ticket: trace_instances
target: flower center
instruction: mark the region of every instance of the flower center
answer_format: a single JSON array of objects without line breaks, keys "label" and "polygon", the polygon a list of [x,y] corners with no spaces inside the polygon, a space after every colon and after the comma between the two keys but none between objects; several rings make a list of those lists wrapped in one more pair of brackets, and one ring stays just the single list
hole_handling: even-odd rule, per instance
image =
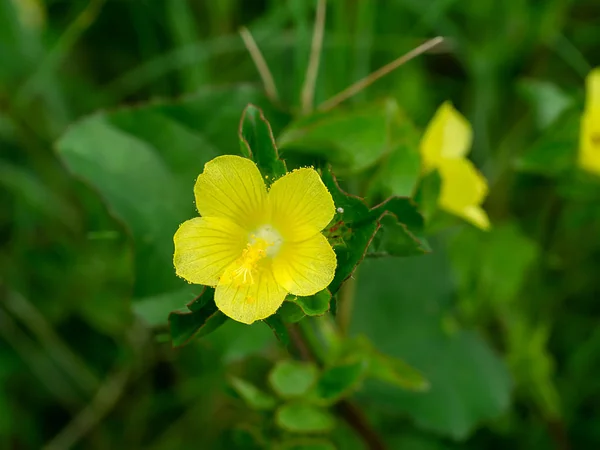
[{"label": "flower center", "polygon": [[250,285],[255,283],[254,275],[259,268],[259,263],[265,258],[274,256],[278,253],[282,243],[282,237],[273,227],[266,225],[259,228],[249,236],[249,241],[241,256],[238,260],[238,268],[231,273],[232,280],[239,285]]}]

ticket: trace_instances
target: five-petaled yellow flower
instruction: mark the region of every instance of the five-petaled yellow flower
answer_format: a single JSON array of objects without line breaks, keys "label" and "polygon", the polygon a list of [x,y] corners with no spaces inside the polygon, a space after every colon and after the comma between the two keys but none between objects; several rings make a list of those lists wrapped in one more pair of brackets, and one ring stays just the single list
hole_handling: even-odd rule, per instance
[{"label": "five-petaled yellow flower", "polygon": [[581,121],[580,144],[578,158],[578,164],[582,169],[595,174],[600,175],[600,68],[596,68],[590,72],[586,79],[586,102],[584,112]]},{"label": "five-petaled yellow flower", "polygon": [[321,232],[334,216],[335,210],[333,199],[316,171],[311,168],[303,168],[292,171],[274,182],[268,190],[255,163],[248,159],[237,156],[225,155],[216,158],[207,163],[194,188],[197,209],[201,216],[184,222],[174,236],[175,251],[174,262],[177,274],[190,282],[215,287],[215,303],[222,312],[233,319],[248,324],[274,314],[289,293],[300,296],[310,296],[327,287],[333,279],[336,266],[336,256],[330,244]]},{"label": "five-petaled yellow flower", "polygon": [[471,161],[466,158],[472,143],[472,130],[469,123],[448,101],[441,105],[428,125],[420,144],[420,148],[423,170],[425,174],[437,169],[441,179],[441,190],[438,202],[441,209],[464,219],[484,230],[490,227],[489,218],[481,205],[487,194],[488,188],[486,180],[476,168]]}]

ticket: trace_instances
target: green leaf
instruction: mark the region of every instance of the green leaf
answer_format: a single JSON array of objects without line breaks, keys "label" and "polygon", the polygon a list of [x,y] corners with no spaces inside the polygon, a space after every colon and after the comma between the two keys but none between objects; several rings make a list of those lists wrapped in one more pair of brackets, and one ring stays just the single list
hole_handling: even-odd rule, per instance
[{"label": "green leaf", "polygon": [[331,294],[328,289],[324,289],[316,294],[305,297],[295,297],[292,301],[299,306],[305,315],[310,316],[317,316],[325,314],[329,310],[331,297]]},{"label": "green leaf", "polygon": [[274,391],[282,398],[291,398],[301,396],[307,393],[314,384],[318,374],[316,366],[313,363],[288,360],[279,361],[269,374],[269,381]]},{"label": "green leaf", "polygon": [[428,253],[430,249],[427,243],[423,240],[418,238],[408,230],[407,226],[399,222],[397,218],[392,214],[387,212],[378,220],[381,227],[373,242],[373,247],[374,251],[383,255],[408,257]]},{"label": "green leaf", "polygon": [[285,323],[296,323],[303,319],[306,315],[299,305],[295,303],[295,297],[292,297],[288,300],[287,298],[284,302],[277,312],[277,313]]},{"label": "green leaf", "polygon": [[371,209],[366,205],[362,199],[346,193],[340,188],[330,168],[322,173],[322,179],[332,196],[337,209],[337,213],[325,233],[332,244],[337,257],[337,265],[335,277],[329,287],[329,291],[334,295],[346,279],[351,276],[357,265],[361,262],[381,225],[380,220],[387,216],[383,221],[386,226],[384,235],[375,243],[377,248],[391,255],[400,256],[406,256],[426,253],[430,250],[428,244],[415,236],[413,232],[421,233],[423,226],[423,219],[413,202],[406,198],[394,197]]},{"label": "green leaf", "polygon": [[438,201],[441,191],[442,180],[438,171],[434,170],[423,177],[420,181],[414,198],[419,210],[429,225],[438,210]]},{"label": "green leaf", "polygon": [[270,316],[263,320],[272,330],[276,337],[285,348],[289,349],[291,345],[291,340],[287,328],[279,314],[275,314]]},{"label": "green leaf", "polygon": [[258,388],[249,382],[240,378],[234,377],[233,376],[229,378],[229,383],[233,388],[247,404],[250,407],[257,410],[269,410],[274,409],[277,403],[276,399]]},{"label": "green leaf", "polygon": [[340,169],[355,172],[363,170],[373,165],[384,155],[390,151],[390,135],[395,123],[395,119],[398,112],[398,106],[394,100],[388,99],[382,102],[350,110],[338,109],[327,112],[318,112],[312,115],[303,117],[290,124],[281,134],[278,139],[280,148],[299,153],[317,156],[327,160]]},{"label": "green leaf", "polygon": [[132,304],[132,308],[135,314],[147,323],[150,327],[157,327],[164,324],[170,313],[175,310],[180,308],[194,298],[198,296],[199,292],[203,290],[203,286],[187,285],[181,289],[139,299],[136,299]]},{"label": "green leaf", "polygon": [[[450,243],[448,249],[462,294],[461,305],[470,310],[475,309],[477,304],[484,308],[494,307],[499,315],[505,316],[505,312],[514,308],[520,299],[519,294],[521,288],[528,279],[528,272],[540,254],[540,250],[535,242],[521,231],[518,224],[513,222],[497,224],[491,232],[485,232],[472,228],[464,228]],[[468,296],[473,286],[477,286],[477,292],[473,299]],[[474,305],[463,305],[470,300]]]},{"label": "green leaf", "polygon": [[174,311],[169,316],[169,320],[171,339],[174,347],[182,346],[188,343],[194,337],[200,337],[208,334],[220,327],[228,318],[219,310],[214,302],[214,288],[206,288],[202,295],[188,306],[191,312]]},{"label": "green leaf", "polygon": [[515,161],[516,169],[522,172],[532,173],[549,176],[556,176],[561,175],[570,170],[575,166],[575,162],[579,139],[581,111],[571,109],[562,114],[555,122],[554,126],[548,129],[530,149]]},{"label": "green leaf", "polygon": [[[135,282],[133,295],[136,300],[180,293],[187,286],[184,280],[176,277],[173,268],[173,235],[181,223],[196,216],[193,192],[194,181],[207,161],[222,153],[229,153],[238,146],[234,131],[238,125],[240,112],[249,102],[269,106],[260,90],[244,86],[223,89],[210,88],[178,102],[157,102],[144,106],[94,114],[72,125],[56,144],[58,156],[73,174],[91,185],[105,202],[110,213],[124,224],[133,237],[135,252]],[[277,117],[273,111],[269,117]]]},{"label": "green leaf", "polygon": [[419,180],[421,169],[421,161],[419,151],[420,133],[409,119],[403,113],[398,113],[392,130],[391,145],[392,150],[381,163],[375,175],[369,188],[369,197],[381,197],[386,198],[391,196],[410,197],[414,195]]},{"label": "green leaf", "polygon": [[269,123],[261,110],[250,103],[244,110],[240,121],[239,134],[241,149],[243,155],[255,161],[262,174],[266,179],[267,185],[271,184],[274,180],[282,176],[287,172],[285,164],[279,157],[274,137]]},{"label": "green leaf", "polygon": [[365,361],[361,359],[360,361],[336,365],[325,370],[321,375],[315,388],[315,394],[318,400],[326,404],[330,404],[334,403],[353,392],[363,380],[366,373],[366,366]]},{"label": "green leaf", "polygon": [[301,403],[289,403],[279,408],[276,413],[276,422],[279,427],[287,431],[297,433],[322,433],[331,430],[335,424],[335,418],[326,410],[313,405],[309,405]]},{"label": "green leaf", "polygon": [[364,338],[356,345],[361,348],[366,359],[368,366],[367,372],[369,377],[374,378],[407,390],[416,391],[425,391],[429,389],[430,385],[428,381],[421,373],[401,359],[382,354],[375,349],[369,341]]},{"label": "green leaf", "polygon": [[370,259],[363,263],[357,287],[351,331],[369,336],[376,348],[384,354],[400,359],[418,370],[431,383],[428,392],[410,392],[381,383],[367,384],[362,392],[379,407],[396,412],[388,420],[397,420],[408,415],[418,427],[463,440],[481,423],[498,417],[507,411],[510,404],[511,382],[507,367],[491,348],[475,333],[458,329],[449,335],[442,326],[443,318],[453,309],[454,279],[442,247],[434,253],[419,258],[407,259]]}]

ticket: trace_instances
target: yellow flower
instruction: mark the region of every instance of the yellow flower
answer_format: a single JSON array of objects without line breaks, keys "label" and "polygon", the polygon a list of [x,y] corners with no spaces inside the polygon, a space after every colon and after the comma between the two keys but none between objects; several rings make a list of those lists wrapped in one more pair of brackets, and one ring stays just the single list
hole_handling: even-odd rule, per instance
[{"label": "yellow flower", "polygon": [[321,231],[333,218],[335,209],[332,197],[315,170],[311,168],[297,169],[276,180],[268,191],[257,167],[250,159],[227,155],[218,157],[207,163],[194,188],[197,209],[201,216],[184,222],[175,233],[174,240],[175,247],[174,262],[177,274],[190,282],[215,287],[215,303],[220,310],[232,319],[248,324],[274,314],[289,293],[300,296],[310,296],[327,287],[333,279],[336,266],[336,255]]},{"label": "yellow flower", "polygon": [[586,100],[585,109],[581,120],[580,141],[578,160],[578,166],[589,172],[600,175],[600,68],[596,68],[590,72],[586,79]]},{"label": "yellow flower", "polygon": [[441,179],[441,190],[438,202],[441,209],[464,219],[482,229],[489,229],[490,225],[488,217],[481,205],[487,194],[488,189],[486,180],[466,156],[470,149],[472,142],[472,130],[469,122],[448,102],[444,102],[440,107],[428,125],[420,144],[420,151],[423,169],[425,174],[437,169]]}]

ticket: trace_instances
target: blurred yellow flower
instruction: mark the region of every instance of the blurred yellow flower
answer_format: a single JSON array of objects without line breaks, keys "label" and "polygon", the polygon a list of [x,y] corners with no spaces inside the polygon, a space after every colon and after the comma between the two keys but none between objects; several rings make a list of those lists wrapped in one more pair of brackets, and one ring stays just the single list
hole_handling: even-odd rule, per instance
[{"label": "blurred yellow flower", "polygon": [[268,191],[255,163],[243,157],[226,155],[218,157],[207,163],[194,188],[197,209],[201,216],[184,222],[175,233],[174,240],[175,247],[174,262],[177,274],[189,282],[216,287],[215,303],[222,312],[234,320],[248,324],[274,314],[289,293],[300,296],[312,295],[327,287],[333,279],[337,263],[335,253],[321,231],[333,218],[335,211],[333,199],[316,171],[311,168],[303,168],[292,171],[274,182]]},{"label": "blurred yellow flower", "polygon": [[580,142],[578,158],[578,164],[582,169],[595,174],[600,175],[600,68],[596,68],[590,72],[586,79],[586,102],[584,112],[581,121]]},{"label": "blurred yellow flower", "polygon": [[486,230],[490,227],[489,219],[486,213],[481,207],[488,191],[487,181],[467,157],[472,143],[472,130],[469,123],[448,101],[441,105],[428,125],[420,144],[420,148],[423,170],[425,174],[437,169],[441,179],[441,190],[438,202],[441,209],[460,217],[480,228]]}]

